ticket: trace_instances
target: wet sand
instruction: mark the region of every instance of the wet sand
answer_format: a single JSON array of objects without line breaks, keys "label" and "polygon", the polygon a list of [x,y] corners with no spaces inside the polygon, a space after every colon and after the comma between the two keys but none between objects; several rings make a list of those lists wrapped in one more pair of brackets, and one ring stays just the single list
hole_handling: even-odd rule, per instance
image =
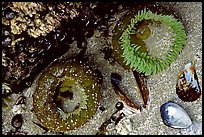
[{"label": "wet sand", "polygon": [[[202,3],[191,2],[165,3],[158,3],[172,8],[181,15],[187,32],[187,42],[183,50],[174,62],[165,70],[153,76],[149,76],[147,82],[150,94],[150,96],[147,108],[142,110],[142,112],[138,112],[136,116],[131,117],[132,127],[134,129],[126,134],[135,135],[202,135],[202,97],[193,102],[184,102],[177,96],[175,87],[178,73],[184,66],[188,60],[195,62],[195,66],[200,86],[202,87]],[[85,55],[90,57],[87,62],[92,64],[92,67],[100,70],[103,76],[103,83],[101,91],[102,93],[102,97],[100,105],[105,107],[105,112],[98,109],[96,115],[88,122],[78,129],[64,133],[67,134],[95,134],[100,126],[115,110],[115,105],[118,100],[117,96],[115,94],[110,81],[110,74],[114,72],[120,74],[122,77],[122,84],[127,90],[129,95],[133,96],[133,100],[142,103],[142,101],[135,85],[134,77],[132,72],[124,69],[118,64],[111,65],[108,61],[104,59],[104,54],[100,53],[100,50],[108,44],[111,45],[111,36],[105,39],[102,38],[100,33],[96,30],[93,36],[87,40],[87,50]],[[174,101],[183,107],[191,117],[193,125],[186,129],[175,129],[165,126],[162,121],[160,113],[160,106],[167,101]],[[27,97],[27,109],[21,113],[24,118],[24,122],[20,130],[21,131],[34,135],[39,134],[60,134],[52,132],[42,133],[45,132],[31,121],[36,121],[36,116],[31,112],[32,106],[32,95],[36,85],[35,81],[31,87],[22,93]],[[13,116],[12,110],[8,108],[2,111],[2,133],[5,133],[14,128],[10,125],[10,120]],[[76,42],[72,43],[72,50],[68,51],[68,53],[75,54]],[[110,130],[106,134],[124,134],[121,132],[117,133],[116,129]],[[109,30],[110,34],[114,26],[114,22]],[[123,14],[116,15],[115,14],[116,20]],[[13,95],[13,99],[15,99],[20,95]]]}]

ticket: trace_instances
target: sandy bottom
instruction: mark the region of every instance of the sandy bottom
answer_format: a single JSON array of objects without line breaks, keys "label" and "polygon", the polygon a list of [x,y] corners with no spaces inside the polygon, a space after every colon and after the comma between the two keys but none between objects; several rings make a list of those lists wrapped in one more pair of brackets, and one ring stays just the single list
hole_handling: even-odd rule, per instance
[{"label": "sandy bottom", "polygon": [[[178,3],[161,3],[176,10],[183,18],[187,33],[187,42],[182,52],[172,64],[165,70],[153,76],[149,76],[147,82],[150,93],[150,99],[149,97],[148,107],[140,112],[138,112],[136,116],[131,117],[132,127],[133,130],[128,132],[127,134],[136,135],[171,135],[175,134],[180,135],[202,135],[202,97],[193,102],[185,102],[178,98],[175,87],[178,73],[184,66],[188,60],[195,62],[196,71],[198,76],[198,80],[201,87],[202,87],[202,3],[186,2],[180,2]],[[96,134],[97,130],[105,120],[109,118],[111,114],[115,111],[115,105],[118,99],[112,87],[110,80],[110,74],[114,72],[120,74],[122,77],[122,84],[127,90],[129,95],[133,97],[133,100],[142,103],[142,101],[137,90],[133,74],[132,72],[124,69],[117,63],[113,65],[104,59],[104,54],[100,53],[100,49],[111,45],[111,37],[104,39],[98,31],[96,30],[93,36],[87,40],[88,48],[85,54],[89,59],[87,60],[88,64],[92,64],[92,67],[99,69],[103,76],[102,95],[100,105],[105,107],[105,112],[98,109],[96,115],[91,120],[81,127],[75,130],[70,131],[64,134]],[[160,113],[160,106],[167,101],[174,101],[183,107],[191,117],[193,125],[186,129],[175,129],[165,126],[162,121]],[[42,134],[58,134],[60,133],[50,132],[44,133],[44,130],[33,123],[32,121],[37,122],[36,116],[31,112],[32,108],[32,95],[37,83],[33,82],[32,86],[21,93],[27,97],[26,104],[26,110],[22,110],[24,121],[20,131],[31,135]],[[12,103],[11,107],[2,110],[2,132],[4,135],[5,133],[15,129],[11,126],[11,118],[15,115],[12,111]],[[108,134],[124,134],[119,132],[114,128],[106,133]],[[72,53],[73,55],[76,48],[76,41],[72,45],[73,48],[66,54]],[[115,25],[112,21],[112,25],[110,28],[110,35]],[[122,15],[115,15],[116,21]],[[11,96],[15,100],[19,95],[14,95]]]}]

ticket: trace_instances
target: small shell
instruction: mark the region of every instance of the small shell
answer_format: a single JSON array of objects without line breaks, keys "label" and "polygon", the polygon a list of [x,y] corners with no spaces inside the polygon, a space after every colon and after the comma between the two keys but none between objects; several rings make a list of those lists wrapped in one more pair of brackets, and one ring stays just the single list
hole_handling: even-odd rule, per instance
[{"label": "small shell", "polygon": [[117,102],[115,106],[116,109],[121,110],[122,110],[124,106],[122,102]]},{"label": "small shell", "polygon": [[23,118],[21,114],[18,114],[14,116],[11,121],[12,126],[19,129],[22,125],[23,121]]},{"label": "small shell", "polygon": [[191,102],[196,100],[200,97],[201,93],[201,90],[199,85],[197,76],[194,66],[193,67],[192,63],[187,63],[185,66],[184,70],[183,70],[179,73],[178,78],[176,85],[176,92],[180,99],[184,101],[191,101]]},{"label": "small shell", "polygon": [[105,107],[104,106],[100,106],[99,108],[102,112],[105,111]]},{"label": "small shell", "polygon": [[170,127],[175,128],[188,128],[192,123],[192,122],[189,116],[185,110],[177,104],[171,101],[165,103],[161,106],[160,110],[162,119],[163,119],[164,124]]}]

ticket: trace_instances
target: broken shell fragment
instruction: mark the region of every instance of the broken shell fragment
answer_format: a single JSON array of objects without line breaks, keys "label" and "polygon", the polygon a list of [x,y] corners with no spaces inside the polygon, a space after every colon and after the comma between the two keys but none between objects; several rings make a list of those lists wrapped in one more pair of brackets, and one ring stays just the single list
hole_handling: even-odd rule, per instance
[{"label": "broken shell fragment", "polygon": [[174,102],[170,101],[165,103],[160,107],[161,116],[164,123],[166,125],[173,128],[188,128],[191,124],[192,126],[192,122],[189,116],[185,110],[180,106]]},{"label": "broken shell fragment", "polygon": [[184,70],[183,70],[179,73],[176,85],[176,92],[180,99],[184,101],[191,101],[191,102],[196,100],[200,97],[201,93],[201,90],[199,85],[197,76],[196,71],[193,64],[191,62],[186,64]]},{"label": "broken shell fragment", "polygon": [[130,119],[125,119],[121,121],[120,121],[116,126],[117,133],[121,135],[128,135],[128,133],[132,132],[133,128],[132,127],[132,121],[131,123]]},{"label": "broken shell fragment", "polygon": [[20,96],[17,100],[15,104],[15,105],[24,104],[25,104],[26,97],[24,96]]},{"label": "broken shell fragment", "polygon": [[12,112],[15,114],[19,114],[23,113],[26,109],[25,100],[26,102],[26,97],[25,96],[21,96],[19,97],[18,97],[14,105],[13,104]]}]

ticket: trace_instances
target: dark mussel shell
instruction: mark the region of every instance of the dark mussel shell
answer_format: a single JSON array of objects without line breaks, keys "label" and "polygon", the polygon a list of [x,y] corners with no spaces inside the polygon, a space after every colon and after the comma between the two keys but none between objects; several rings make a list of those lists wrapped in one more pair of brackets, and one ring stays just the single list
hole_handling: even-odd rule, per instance
[{"label": "dark mussel shell", "polygon": [[120,86],[122,78],[119,74],[115,73],[111,73],[111,82],[113,87],[116,94],[120,99],[120,100],[129,106],[129,107],[141,110],[141,106],[132,101],[131,97],[126,94],[126,93],[121,90]]},{"label": "dark mussel shell", "polygon": [[191,124],[192,126],[192,122],[189,116],[185,110],[180,106],[174,102],[170,101],[169,101],[165,103],[160,107],[160,111],[162,119],[165,125],[166,125],[173,128],[188,128]]},{"label": "dark mussel shell", "polygon": [[196,100],[200,97],[201,93],[201,89],[198,82],[198,78],[193,64],[191,63],[187,63],[185,66],[184,70],[183,70],[179,73],[176,85],[176,92],[179,97],[181,100],[191,102]]}]

